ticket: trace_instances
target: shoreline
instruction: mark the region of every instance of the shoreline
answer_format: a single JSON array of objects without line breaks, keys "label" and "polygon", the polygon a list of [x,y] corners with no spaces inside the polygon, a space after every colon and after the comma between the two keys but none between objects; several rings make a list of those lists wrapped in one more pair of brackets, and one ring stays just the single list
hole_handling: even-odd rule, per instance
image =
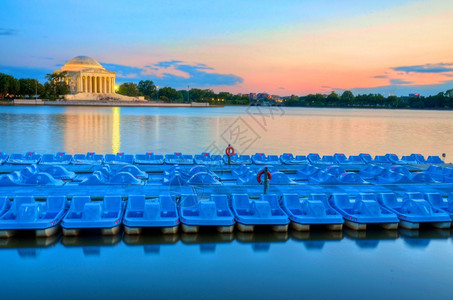
[{"label": "shoreline", "polygon": [[40,99],[35,100],[21,99],[17,99],[11,102],[7,101],[0,101],[0,106],[81,106],[104,107],[190,107],[199,108],[220,107],[224,107],[220,105],[211,105],[208,103],[201,103],[197,102],[187,103],[165,103],[142,101],[44,101]]},{"label": "shoreline", "polygon": [[[13,101],[5,101],[0,100],[0,106],[79,106],[102,107],[189,107],[202,108],[209,107],[213,108],[228,107],[244,107],[251,106],[242,104],[234,105],[212,105],[208,103],[195,102],[189,103],[170,103],[150,101],[47,101],[40,99],[35,100],[23,99],[17,99]],[[292,108],[319,109],[348,109],[371,110],[403,110],[426,111],[453,111],[453,109],[447,108],[417,108],[401,107],[397,108],[387,107],[381,107],[377,106],[373,107],[356,106],[352,107],[332,106],[292,106],[276,105],[266,106],[260,105],[257,107],[279,107],[287,109]]]}]

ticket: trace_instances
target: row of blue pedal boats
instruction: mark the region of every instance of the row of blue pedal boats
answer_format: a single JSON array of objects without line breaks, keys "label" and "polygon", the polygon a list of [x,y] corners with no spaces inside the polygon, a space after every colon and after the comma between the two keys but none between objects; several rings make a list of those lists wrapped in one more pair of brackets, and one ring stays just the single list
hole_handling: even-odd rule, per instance
[{"label": "row of blue pedal boats", "polygon": [[438,156],[429,156],[426,158],[421,154],[413,154],[399,157],[398,155],[391,153],[384,155],[377,155],[373,158],[370,154],[364,153],[357,155],[352,155],[348,157],[342,153],[336,153],[333,155],[325,155],[321,157],[318,153],[311,153],[307,155],[294,155],[291,153],[285,153],[281,155],[267,155],[263,153],[257,153],[253,155],[242,155],[234,154],[230,156],[226,155],[211,154],[207,152],[195,155],[189,155],[179,152],[163,155],[150,152],[134,155],[121,152],[114,154],[98,154],[94,152],[88,152],[85,154],[78,154],[72,155],[65,152],[58,152],[55,154],[40,154],[31,151],[24,154],[20,153],[14,153],[10,155],[4,152],[0,152],[0,164],[21,165],[37,164],[48,165],[100,165],[104,163],[124,165],[128,164],[145,165],[155,165],[170,164],[189,165],[193,164],[208,165],[222,165],[226,164],[241,165],[245,164],[268,165],[277,165],[281,164],[292,165],[298,165],[311,164],[318,165],[351,164],[355,165],[370,164],[388,164],[405,165],[428,164],[442,164],[445,162]]},{"label": "row of blue pedal boats", "polygon": [[144,195],[131,195],[127,197],[115,196],[106,196],[101,200],[93,200],[88,196],[74,196],[69,200],[67,196],[59,195],[48,196],[44,201],[37,200],[32,196],[15,196],[12,200],[4,196],[0,196],[0,237],[5,238],[10,237],[18,232],[34,230],[37,236],[51,236],[57,233],[61,227],[65,235],[77,235],[83,230],[101,230],[103,234],[117,234],[123,225],[127,234],[139,234],[146,229],[159,229],[165,234],[177,232],[180,225],[184,232],[193,233],[204,227],[215,227],[220,232],[232,232],[235,227],[242,232],[252,231],[258,226],[269,226],[275,231],[287,231],[289,226],[298,231],[310,230],[312,226],[325,225],[331,230],[341,230],[344,225],[355,230],[364,230],[371,225],[378,225],[386,229],[393,230],[400,226],[407,229],[418,229],[421,224],[429,224],[439,228],[450,228],[453,215],[453,193],[446,197],[439,193],[407,192],[400,196],[394,193],[362,193],[355,195],[344,193],[326,194],[322,193],[303,195],[293,193],[281,194],[262,194],[256,198],[252,198],[247,194],[212,194],[207,198],[200,199],[196,194],[183,194],[179,196],[163,195],[149,199]]},{"label": "row of blue pedal boats", "polygon": [[142,170],[136,165],[123,165],[115,168],[107,164],[95,166],[91,173],[81,174],[68,170],[65,165],[54,165],[50,166],[33,164],[16,171],[0,175],[0,186],[70,186],[123,185],[160,185],[171,186],[194,185],[259,185],[257,175],[264,171],[264,167],[268,171],[273,185],[343,185],[390,184],[416,184],[453,183],[453,168],[437,165],[430,165],[422,171],[411,171],[407,166],[397,165],[380,165],[368,164],[358,171],[347,171],[343,166],[337,165],[325,166],[325,167],[309,165],[298,166],[292,173],[284,172],[276,166],[259,166],[247,165],[237,166],[227,172],[213,171],[211,167],[198,165],[192,166],[176,165],[160,172],[148,173]]}]

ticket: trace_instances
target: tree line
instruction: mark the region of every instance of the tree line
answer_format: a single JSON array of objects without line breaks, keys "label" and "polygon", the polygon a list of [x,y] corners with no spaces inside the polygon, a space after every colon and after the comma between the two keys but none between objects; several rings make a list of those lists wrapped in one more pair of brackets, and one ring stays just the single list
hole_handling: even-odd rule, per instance
[{"label": "tree line", "polygon": [[[249,95],[234,95],[228,92],[222,92],[216,93],[209,89],[201,89],[193,88],[189,90],[179,90],[169,87],[158,88],[152,80],[142,80],[137,84],[130,82],[121,84],[116,93],[128,96],[143,96],[148,100],[179,103],[188,102],[207,102],[213,105],[262,105],[271,104],[289,106],[312,107],[344,107],[367,108],[414,108],[421,109],[425,108],[448,109],[453,109],[453,89],[430,96],[425,97],[421,96],[404,97],[390,96],[386,97],[380,94],[361,94],[355,95],[350,91],[345,91],[340,95],[333,91],[329,95],[318,94],[311,94],[304,96],[292,95],[284,98],[279,101],[266,99],[262,100],[250,99]],[[68,85],[64,80],[66,72],[46,74],[47,83],[41,84],[35,79],[25,78],[17,79],[10,75],[0,73],[0,99],[31,98],[37,97],[41,99],[55,100],[62,95],[69,94],[70,90]]]},{"label": "tree line", "polygon": [[121,84],[117,90],[117,93],[128,96],[143,96],[148,100],[154,100],[166,102],[180,103],[187,102],[207,102],[211,104],[224,105],[246,105],[250,104],[250,100],[248,96],[240,95],[235,95],[225,92],[216,93],[209,89],[201,89],[193,88],[189,90],[179,90],[169,87],[158,88],[151,80],[142,80],[137,84],[130,82]]},{"label": "tree line", "polygon": [[5,100],[10,100],[18,98],[36,98],[54,100],[61,96],[70,93],[69,85],[63,80],[66,75],[66,72],[62,72],[57,74],[55,73],[46,75],[47,82],[43,85],[37,79],[25,78],[18,79],[10,75],[0,73],[0,99]]},{"label": "tree line", "polygon": [[284,100],[284,106],[299,106],[304,107],[308,106],[315,107],[345,107],[368,108],[415,108],[419,109],[426,108],[449,109],[453,109],[453,89],[450,89],[445,92],[441,92],[435,95],[425,97],[423,96],[415,95],[404,97],[391,96],[386,97],[380,94],[359,94],[355,96],[351,91],[344,91],[340,96],[336,92],[332,92],[328,95],[316,94],[310,94],[306,96],[298,96],[292,95]]}]

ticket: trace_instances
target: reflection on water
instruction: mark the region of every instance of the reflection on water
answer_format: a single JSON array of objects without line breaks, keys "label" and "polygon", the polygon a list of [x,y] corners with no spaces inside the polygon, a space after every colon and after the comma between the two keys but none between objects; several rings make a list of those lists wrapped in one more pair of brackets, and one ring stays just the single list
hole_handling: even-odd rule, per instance
[{"label": "reflection on water", "polygon": [[[190,153],[200,153],[214,142],[223,150],[226,142],[220,137],[234,122],[238,116],[257,133],[259,139],[246,151],[250,153],[262,152],[279,154],[285,152],[301,153],[318,152],[322,154],[341,152],[348,154],[367,152],[372,154],[392,152],[403,154],[418,152],[438,155],[447,152],[447,160],[453,153],[453,121],[453,111],[372,110],[346,109],[285,108],[283,115],[268,116],[264,127],[259,121],[261,116],[249,115],[246,107],[204,108],[143,108],[123,107],[119,108],[81,107],[13,107],[1,106],[0,111],[0,138],[2,151],[10,152],[23,152],[33,150],[43,153],[52,153],[62,150],[71,153],[83,153],[89,151],[104,153],[118,152],[141,153],[149,151],[164,153],[179,151]],[[261,113],[268,113],[264,107]]]},{"label": "reflection on water", "polygon": [[[434,230],[410,231],[401,229],[396,231],[375,230],[360,232],[345,229],[344,231],[318,231],[281,233],[267,232],[222,234],[214,233],[162,235],[153,233],[136,236],[131,235],[63,237],[59,236],[46,239],[20,236],[0,241],[0,264],[5,272],[0,272],[3,295],[13,295],[26,282],[29,288],[21,293],[24,298],[31,296],[39,286],[41,298],[65,295],[83,296],[88,291],[102,291],[102,295],[115,298],[131,296],[138,287],[141,295],[152,295],[156,298],[171,297],[198,298],[199,294],[207,297],[238,298],[278,297],[276,289],[289,298],[300,298],[301,292],[309,298],[330,298],[351,293],[346,287],[354,283],[354,298],[368,298],[371,292],[377,298],[384,298],[388,296],[424,298],[428,296],[447,297],[450,293],[448,276],[453,260],[452,232],[448,230]],[[413,281],[422,282],[426,291],[418,292],[413,288]],[[416,259],[410,254],[411,248],[418,252]],[[58,278],[58,287],[54,281],[47,278]],[[323,288],[327,282],[329,288]]]},{"label": "reflection on water", "polygon": [[116,153],[120,152],[121,141],[120,128],[120,109],[119,107],[115,107],[112,110],[112,153]]}]

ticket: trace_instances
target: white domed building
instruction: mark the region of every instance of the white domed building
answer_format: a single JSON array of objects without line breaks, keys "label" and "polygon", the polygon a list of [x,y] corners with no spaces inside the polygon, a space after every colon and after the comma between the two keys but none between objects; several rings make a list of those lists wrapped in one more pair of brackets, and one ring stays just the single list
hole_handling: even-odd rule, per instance
[{"label": "white domed building", "polygon": [[59,70],[53,72],[56,73],[67,72],[65,79],[70,88],[70,94],[65,96],[65,100],[120,100],[127,101],[142,100],[137,97],[132,97],[120,95],[115,93],[115,81],[116,73],[105,69],[102,65],[92,58],[87,56],[77,56],[70,60]]}]

